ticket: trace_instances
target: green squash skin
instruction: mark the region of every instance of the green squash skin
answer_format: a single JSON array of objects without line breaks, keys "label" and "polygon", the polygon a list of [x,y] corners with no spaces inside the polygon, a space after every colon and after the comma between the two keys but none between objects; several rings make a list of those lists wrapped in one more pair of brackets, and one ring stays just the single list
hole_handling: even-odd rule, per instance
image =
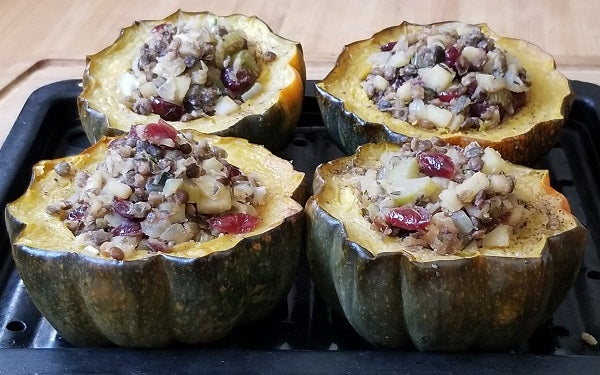
[{"label": "green squash skin", "polygon": [[539,258],[479,257],[433,262],[415,262],[402,253],[384,253],[374,256],[366,249],[348,239],[341,222],[322,209],[312,197],[306,204],[307,224],[307,260],[314,283],[320,294],[331,307],[344,315],[360,335],[375,346],[399,348],[412,346],[424,351],[499,350],[513,349],[527,340],[536,328],[548,319],[563,299],[577,274],[582,262],[586,231],[579,223],[575,228],[549,239]]},{"label": "green squash skin", "polygon": [[[244,138],[252,143],[264,145],[268,149],[272,151],[278,151],[283,149],[290,143],[293,138],[295,129],[301,112],[299,108],[291,110],[286,110],[282,104],[279,102],[269,108],[265,113],[247,116],[228,128],[211,134],[222,136],[230,136]],[[97,142],[104,136],[118,136],[125,133],[118,129],[110,127],[108,119],[106,115],[90,107],[87,100],[78,96],[78,106],[80,116],[86,119],[82,121],[85,134],[92,144]],[[302,103],[299,102],[293,105],[301,107]]]},{"label": "green squash skin", "polygon": [[[12,254],[19,273],[35,305],[63,338],[77,346],[109,346],[114,344],[125,347],[165,347],[176,343],[193,344],[204,344],[224,338],[235,326],[248,323],[265,316],[285,297],[295,277],[301,250],[304,246],[304,212],[300,211],[284,220],[282,224],[264,233],[243,239],[232,248],[193,259],[162,254],[139,260],[121,261],[91,257],[71,252],[48,251],[21,245],[13,245]],[[25,224],[20,223],[6,210],[7,229],[13,242]]]},{"label": "green squash skin", "polygon": [[[320,109],[325,127],[329,135],[342,152],[348,155],[352,155],[358,147],[367,143],[373,143],[388,142],[401,144],[407,141],[410,137],[406,135],[392,131],[387,125],[366,121],[355,114],[345,109],[343,101],[330,94],[317,84],[315,92],[316,99]],[[507,138],[504,144],[494,144],[493,147],[502,154],[507,156],[514,163],[526,165],[532,165],[544,154],[551,149],[562,126],[563,119],[541,122],[532,127],[530,132],[515,136],[511,139]],[[561,113],[566,114],[571,106],[572,100],[572,94],[563,101]],[[474,140],[481,144],[483,140],[474,138],[459,137],[460,141],[449,142],[465,145]],[[524,147],[528,144],[533,144],[537,147]],[[514,151],[509,150],[512,146]]]},{"label": "green squash skin", "polygon": [[386,141],[396,143],[404,143],[409,137],[405,135],[391,131],[389,128],[381,124],[365,121],[354,114],[346,110],[342,101],[324,90],[318,83],[315,87],[315,96],[323,119],[324,125],[329,135],[341,151],[348,155],[353,154],[359,146],[368,143],[377,143]]}]

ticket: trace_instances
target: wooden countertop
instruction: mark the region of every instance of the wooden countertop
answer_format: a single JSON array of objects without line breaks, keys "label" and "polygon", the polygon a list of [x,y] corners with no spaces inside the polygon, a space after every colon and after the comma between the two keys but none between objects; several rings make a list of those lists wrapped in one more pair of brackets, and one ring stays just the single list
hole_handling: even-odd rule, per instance
[{"label": "wooden countertop", "polygon": [[426,0],[419,1],[389,0],[372,1],[342,0],[324,1],[320,0],[286,1],[251,0],[245,1],[221,0],[203,1],[200,8],[197,1],[164,1],[160,3],[145,1],[90,0],[80,1],[47,0],[42,1],[22,0],[0,3],[0,28],[5,35],[0,41],[0,117],[0,145],[4,141],[27,98],[35,89],[49,83],[72,78],[81,78],[86,55],[94,53],[111,44],[118,36],[120,29],[142,19],[160,19],[180,8],[187,11],[209,11],[221,15],[237,13],[259,16],[277,33],[285,37],[302,43],[307,67],[307,79],[320,80],[333,66],[336,58],[344,45],[370,36],[381,29],[398,24],[405,20],[423,24],[448,20],[458,20],[470,23],[487,23],[497,34],[527,40],[539,46],[555,57],[559,69],[569,78],[600,84],[600,2],[583,0],[544,1],[536,0],[525,2],[517,0],[504,1],[472,0],[458,2]]}]

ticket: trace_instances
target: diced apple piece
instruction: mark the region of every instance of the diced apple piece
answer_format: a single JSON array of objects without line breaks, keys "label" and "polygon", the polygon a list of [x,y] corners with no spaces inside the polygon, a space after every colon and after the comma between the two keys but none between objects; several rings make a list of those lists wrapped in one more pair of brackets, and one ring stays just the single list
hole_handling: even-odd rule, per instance
[{"label": "diced apple piece", "polygon": [[433,123],[436,127],[441,128],[449,127],[448,126],[452,120],[452,114],[449,110],[435,106],[436,105],[426,104],[424,113],[421,118],[422,118]]},{"label": "diced apple piece", "polygon": [[445,190],[441,191],[439,195],[440,203],[441,207],[449,212],[455,212],[461,209],[464,205],[462,201],[458,197],[456,190],[456,185],[450,184]]},{"label": "diced apple piece", "polygon": [[381,51],[383,52],[378,52],[374,53],[367,58],[367,62],[372,65],[377,66],[384,66],[387,62],[391,56],[391,52],[387,51]]},{"label": "diced apple piece", "polygon": [[190,87],[191,80],[190,76],[186,75],[182,75],[173,78],[175,86],[174,98],[174,102],[178,104],[183,103],[183,100]]},{"label": "diced apple piece", "polygon": [[166,180],[164,186],[163,191],[164,197],[168,197],[175,193],[179,187],[181,187],[183,183],[183,179],[177,178],[171,178]]},{"label": "diced apple piece", "polygon": [[483,166],[481,170],[484,173],[488,175],[499,172],[506,169],[506,161],[502,159],[502,156],[495,150],[489,147],[484,150],[484,152],[482,156]]},{"label": "diced apple piece", "polygon": [[425,86],[434,90],[439,93],[447,89],[452,82],[454,78],[455,74],[453,71],[443,64],[438,64],[430,68],[423,68],[419,69],[418,73]]},{"label": "diced apple piece", "polygon": [[155,82],[147,82],[139,86],[140,94],[144,97],[148,98],[157,95],[157,89],[154,83]]},{"label": "diced apple piece", "polygon": [[204,175],[191,180],[184,180],[183,186],[189,196],[188,203],[195,203],[198,213],[205,214],[211,214],[220,213],[230,209],[232,204],[230,190],[213,176],[208,175]]},{"label": "diced apple piece", "polygon": [[496,194],[506,195],[512,192],[514,187],[514,182],[513,178],[504,174],[501,173],[497,174],[493,174],[489,175],[490,186],[488,190]]},{"label": "diced apple piece", "polygon": [[484,89],[489,92],[493,92],[507,88],[505,79],[501,77],[494,77],[493,75],[480,73],[475,73],[476,80],[478,87]]},{"label": "diced apple piece", "polygon": [[161,85],[157,87],[157,94],[162,98],[167,101],[171,103],[175,101],[175,90],[176,92],[175,80],[171,77],[167,79],[161,84]]},{"label": "diced apple piece", "polygon": [[480,66],[486,61],[487,55],[486,51],[483,49],[471,46],[465,46],[461,53],[462,56],[468,61],[476,66]]},{"label": "diced apple piece", "polygon": [[503,224],[499,224],[496,228],[486,234],[482,241],[482,245],[486,247],[505,247],[509,246],[510,240],[511,226]]},{"label": "diced apple piece", "polygon": [[228,115],[238,110],[240,106],[232,99],[228,96],[224,96],[218,100],[215,106],[215,114],[218,115]]},{"label": "diced apple piece", "polygon": [[422,177],[420,178],[386,180],[382,180],[381,183],[382,188],[390,195],[395,206],[401,206],[405,204],[415,202],[419,197],[432,198],[438,195],[441,189],[430,177]]},{"label": "diced apple piece", "polygon": [[416,158],[413,157],[409,158],[403,158],[393,156],[384,161],[384,173],[382,179],[394,180],[397,179],[417,178],[420,175],[418,162]]},{"label": "diced apple piece", "polygon": [[465,203],[472,202],[475,197],[479,192],[483,190],[489,186],[489,180],[487,176],[483,173],[477,172],[467,179],[460,184],[456,186],[456,192],[460,200]]},{"label": "diced apple piece", "polygon": [[212,157],[202,161],[201,164],[202,168],[207,171],[221,171],[223,167],[223,165],[217,158],[213,157]]}]

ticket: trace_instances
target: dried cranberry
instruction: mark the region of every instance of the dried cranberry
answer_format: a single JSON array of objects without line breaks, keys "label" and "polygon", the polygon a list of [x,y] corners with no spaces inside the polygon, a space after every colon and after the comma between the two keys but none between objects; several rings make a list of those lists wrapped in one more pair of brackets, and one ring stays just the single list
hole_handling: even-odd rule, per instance
[{"label": "dried cranberry", "polygon": [[150,143],[160,145],[162,140],[166,139],[170,139],[175,141],[178,133],[176,129],[164,121],[160,120],[158,123],[151,123],[147,124],[142,128],[141,132],[140,137],[142,140],[146,140]]},{"label": "dried cranberry", "polygon": [[395,46],[398,43],[396,42],[389,42],[385,44],[380,46],[380,50],[383,52],[391,51]]},{"label": "dried cranberry", "polygon": [[166,22],[161,24],[157,25],[152,28],[151,32],[155,33],[156,32],[161,32],[165,30],[167,26]]},{"label": "dried cranberry", "polygon": [[453,178],[455,171],[454,163],[450,157],[444,154],[440,153],[424,153],[419,154],[417,158],[420,172],[421,172],[428,176],[433,177],[441,177],[449,179]]},{"label": "dried cranberry", "polygon": [[453,46],[449,46],[445,51],[445,64],[449,67],[455,69],[456,69],[456,63],[460,55],[460,51],[455,47]]},{"label": "dried cranberry", "polygon": [[231,214],[226,214],[209,218],[208,221],[210,227],[224,233],[236,234],[248,232],[255,228],[258,222],[258,218],[244,213],[235,213]]},{"label": "dried cranberry", "polygon": [[228,163],[227,164],[226,162],[225,167],[227,171],[227,177],[230,178],[232,178],[241,175],[241,171],[238,167]]},{"label": "dried cranberry", "polygon": [[116,227],[112,229],[111,233],[115,236],[137,236],[142,234],[141,225],[138,221],[125,220]]},{"label": "dried cranberry", "polygon": [[169,121],[177,121],[186,113],[183,107],[173,103],[167,101],[160,97],[152,97],[151,104],[153,113],[157,114],[163,119]]},{"label": "dried cranberry", "polygon": [[222,70],[222,80],[224,85],[230,90],[235,93],[242,93],[247,91],[256,81],[257,77],[244,68],[240,69],[234,74],[233,67],[230,66]]},{"label": "dried cranberry", "polygon": [[131,201],[114,198],[116,199],[113,199],[112,207],[116,213],[125,218],[130,219],[135,219],[135,217],[132,212],[132,205]]},{"label": "dried cranberry", "polygon": [[431,218],[431,214],[423,208],[418,206],[412,207],[414,208],[406,207],[394,208],[385,215],[386,222],[391,226],[411,231],[415,231],[425,229],[429,223]]},{"label": "dried cranberry", "polygon": [[438,95],[438,99],[443,102],[449,102],[453,99],[457,98],[459,96],[457,91],[445,91],[443,92],[442,92]]}]

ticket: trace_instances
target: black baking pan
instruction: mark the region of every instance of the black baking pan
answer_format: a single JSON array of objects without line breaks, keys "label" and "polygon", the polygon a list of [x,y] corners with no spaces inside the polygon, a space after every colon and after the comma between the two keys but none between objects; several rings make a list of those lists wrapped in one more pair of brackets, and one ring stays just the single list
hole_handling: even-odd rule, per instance
[{"label": "black baking pan", "polygon": [[[270,374],[275,373],[310,373],[497,374],[522,373],[567,374],[600,373],[600,347],[585,342],[581,337],[583,331],[600,338],[600,194],[600,159],[597,147],[600,137],[600,87],[585,82],[571,81],[576,96],[571,112],[556,144],[537,166],[551,170],[551,185],[567,196],[574,213],[589,230],[583,267],[568,295],[551,319],[540,327],[525,345],[506,352],[425,353],[414,350],[385,350],[373,347],[358,336],[344,318],[332,312],[316,293],[302,261],[295,282],[286,299],[268,316],[254,323],[238,328],[225,339],[211,345],[153,350],[139,350],[116,348],[77,348],[62,339],[34,306],[14,267],[7,234],[1,224],[0,266],[0,374],[36,373],[41,374],[75,374],[218,373]],[[0,209],[23,193],[29,182],[32,166],[36,161],[77,153],[89,145],[77,117],[76,98],[82,89],[80,80],[68,80],[50,84],[37,90],[29,97],[0,151]],[[314,82],[309,82],[298,129],[294,141],[279,155],[294,162],[294,167],[307,173],[309,179],[318,163],[342,156],[325,131],[314,95]]]}]

